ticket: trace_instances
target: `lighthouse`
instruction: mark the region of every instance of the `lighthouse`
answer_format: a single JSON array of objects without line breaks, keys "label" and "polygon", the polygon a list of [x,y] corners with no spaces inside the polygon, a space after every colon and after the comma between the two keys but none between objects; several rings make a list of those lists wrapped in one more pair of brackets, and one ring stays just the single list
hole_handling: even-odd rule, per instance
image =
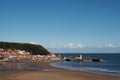
[{"label": "lighthouse", "polygon": [[82,60],[83,56],[82,58],[82,54],[81,54],[79,59]]}]

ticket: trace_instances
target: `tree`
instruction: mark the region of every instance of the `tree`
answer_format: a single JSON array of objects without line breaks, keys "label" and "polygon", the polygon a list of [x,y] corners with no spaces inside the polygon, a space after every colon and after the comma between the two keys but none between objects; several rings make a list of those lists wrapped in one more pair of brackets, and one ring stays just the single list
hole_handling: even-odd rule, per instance
[{"label": "tree", "polygon": [[24,50],[31,53],[31,54],[36,55],[37,54],[42,55],[46,55],[50,53],[50,52],[41,45],[32,44],[28,43],[20,43],[6,42],[0,42],[0,48],[5,49],[3,50],[11,49],[15,49]]}]

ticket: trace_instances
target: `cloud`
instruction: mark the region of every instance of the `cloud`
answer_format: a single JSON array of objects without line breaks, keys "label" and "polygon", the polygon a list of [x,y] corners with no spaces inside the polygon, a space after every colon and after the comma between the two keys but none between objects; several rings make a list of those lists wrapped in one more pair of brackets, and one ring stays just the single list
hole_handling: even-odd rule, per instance
[{"label": "cloud", "polygon": [[31,44],[38,44],[35,42],[28,42]]},{"label": "cloud", "polygon": [[49,46],[48,48],[61,49],[73,49],[78,48],[82,49],[85,48],[85,45],[80,43],[76,44],[75,44],[71,42],[72,43],[66,44],[68,45],[58,46]]},{"label": "cloud", "polygon": [[116,45],[110,44],[105,44],[101,46],[87,46],[83,44],[79,43],[76,44],[71,42],[72,43],[70,43],[66,45],[58,46],[54,46],[48,47],[48,50],[52,52],[59,53],[116,53],[120,52],[120,47]]},{"label": "cloud", "polygon": [[112,44],[106,44],[102,46],[99,46],[99,48],[116,48],[116,46]]},{"label": "cloud", "polygon": [[84,44],[80,44],[80,43],[75,47],[80,48],[85,48],[85,45]]},{"label": "cloud", "polygon": [[67,48],[72,48],[70,49],[75,48],[84,48],[85,46],[85,45],[80,43],[75,45],[74,43],[70,43],[64,47]]},{"label": "cloud", "polygon": [[75,44],[74,46],[74,43],[70,43],[64,47],[69,48],[74,48]]},{"label": "cloud", "polygon": [[106,44],[105,47],[108,48],[115,48],[115,46],[111,44]]}]

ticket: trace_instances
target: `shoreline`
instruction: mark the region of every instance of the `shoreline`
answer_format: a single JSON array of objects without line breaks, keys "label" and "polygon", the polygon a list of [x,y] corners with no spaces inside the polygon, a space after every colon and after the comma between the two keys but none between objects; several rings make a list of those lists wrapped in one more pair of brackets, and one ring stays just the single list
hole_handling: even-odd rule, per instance
[{"label": "shoreline", "polygon": [[9,73],[0,73],[0,79],[3,80],[41,80],[39,79],[48,80],[57,80],[55,79],[60,80],[119,80],[120,78],[119,76],[109,76],[98,74],[86,72],[78,71],[70,70],[62,68],[55,67],[50,65],[51,62],[39,62],[39,64],[34,64],[37,66],[38,66],[44,70],[42,71],[20,71]]}]

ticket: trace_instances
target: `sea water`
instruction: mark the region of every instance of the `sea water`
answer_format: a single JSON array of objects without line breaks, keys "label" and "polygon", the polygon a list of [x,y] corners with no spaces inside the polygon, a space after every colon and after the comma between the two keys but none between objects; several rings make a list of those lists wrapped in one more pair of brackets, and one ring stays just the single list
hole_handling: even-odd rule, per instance
[{"label": "sea water", "polygon": [[[106,75],[113,76],[120,76],[120,54],[118,53],[93,53],[95,54],[89,53],[84,54],[86,53],[82,54],[82,55],[86,57],[99,58],[104,59],[104,61],[102,62],[73,62],[69,61],[59,62],[53,63],[50,65],[58,67],[63,68],[74,70],[88,72],[93,73]],[[81,54],[79,53],[61,53],[63,54],[59,54],[66,57],[71,56],[78,56]]]}]

